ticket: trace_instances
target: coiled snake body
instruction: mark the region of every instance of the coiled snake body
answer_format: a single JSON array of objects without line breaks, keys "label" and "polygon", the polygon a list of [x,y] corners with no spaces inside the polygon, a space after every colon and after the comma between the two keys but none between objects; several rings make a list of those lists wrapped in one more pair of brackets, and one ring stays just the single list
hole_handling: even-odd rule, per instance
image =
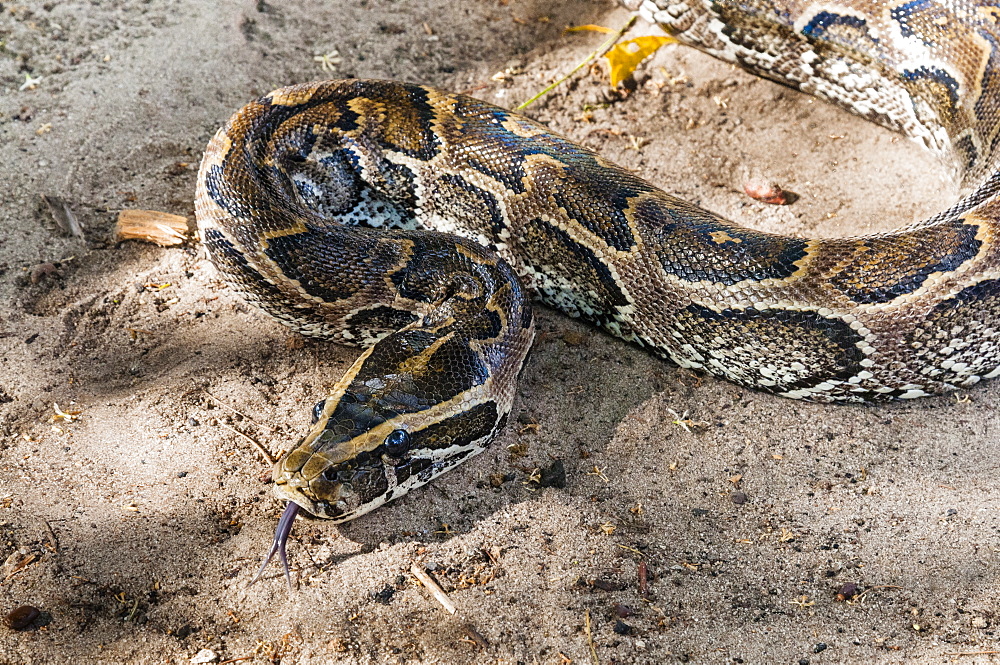
[{"label": "coiled snake body", "polygon": [[849,239],[801,239],[750,231],[674,197],[524,117],[461,95],[396,82],[347,80],[293,86],[277,90],[239,110],[210,142],[199,174],[196,204],[200,232],[216,266],[249,300],[303,333],[368,348],[314,412],[314,427],[274,470],[277,494],[291,502],[271,552],[281,551],[296,507],[339,521],[349,520],[419,485],[483,449],[503,429],[534,330],[526,293],[683,365],[782,396],[828,402],[875,401],[943,392],[1000,374],[997,174],[993,172],[1000,123],[997,8],[990,2],[865,2],[660,2],[632,0],[641,12],[686,42],[838,104],[924,142],[933,151],[954,157],[970,194],[946,212],[892,233]]}]

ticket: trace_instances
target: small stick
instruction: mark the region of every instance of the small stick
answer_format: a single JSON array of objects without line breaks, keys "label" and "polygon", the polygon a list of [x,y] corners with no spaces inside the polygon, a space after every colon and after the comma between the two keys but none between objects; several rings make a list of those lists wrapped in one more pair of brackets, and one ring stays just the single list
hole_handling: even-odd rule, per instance
[{"label": "small stick", "polygon": [[276,461],[271,454],[257,441],[248,435],[220,421],[219,420],[219,425],[228,430],[244,438],[254,445],[269,464],[273,465]]},{"label": "small stick", "polygon": [[515,108],[515,110],[522,110],[562,83],[591,61],[600,56],[611,48],[632,26],[636,20],[636,15],[632,15],[626,24],[601,45],[601,46],[582,61],[571,71],[548,86],[532,97]]},{"label": "small stick", "polygon": [[455,614],[457,610],[455,606],[438,584],[433,580],[421,566],[414,562],[411,566],[410,570],[411,574],[427,588],[435,599],[440,603],[445,610],[451,614]]},{"label": "small stick", "polygon": [[592,634],[590,613],[588,609],[585,614],[585,629],[588,640],[588,643],[593,665],[599,665],[599,661],[594,643]]},{"label": "small stick", "polygon": [[987,655],[991,655],[1000,654],[1000,651],[995,650],[991,651],[985,651],[963,652],[943,653],[942,656],[964,656]]}]

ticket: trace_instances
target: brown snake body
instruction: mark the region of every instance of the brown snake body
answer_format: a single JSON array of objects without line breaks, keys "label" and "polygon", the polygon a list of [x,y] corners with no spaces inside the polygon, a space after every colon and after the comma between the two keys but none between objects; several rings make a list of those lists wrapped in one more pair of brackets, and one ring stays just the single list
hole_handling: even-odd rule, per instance
[{"label": "brown snake body", "polygon": [[970,194],[942,214],[893,232],[860,238],[806,239],[755,232],[680,200],[525,117],[464,96],[397,82],[348,80],[299,85],[277,90],[241,109],[211,141],[198,178],[197,209],[201,236],[219,270],[249,299],[301,332],[368,348],[317,409],[311,432],[274,468],[277,494],[320,516],[342,521],[367,512],[478,453],[501,431],[511,408],[516,381],[534,333],[527,293],[686,367],[699,368],[737,383],[785,396],[826,402],[876,401],[946,392],[1000,374],[1000,257],[995,146],[1000,126],[996,10],[989,2],[720,2],[656,3],[646,0],[639,9],[683,40],[919,139],[933,151],[954,158]]}]

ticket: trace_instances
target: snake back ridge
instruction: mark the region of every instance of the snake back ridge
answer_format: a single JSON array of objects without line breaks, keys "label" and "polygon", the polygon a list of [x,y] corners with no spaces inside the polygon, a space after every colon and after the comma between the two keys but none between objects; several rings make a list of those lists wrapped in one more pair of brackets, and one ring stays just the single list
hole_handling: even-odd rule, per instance
[{"label": "snake back ridge", "polygon": [[680,364],[777,395],[823,402],[867,402],[943,393],[1000,374],[1000,275],[997,147],[1000,126],[999,11],[992,2],[744,1],[630,2],[678,38],[776,80],[822,97],[911,137],[956,163],[968,195],[938,215],[889,233],[855,238],[807,239],[756,232],[687,203],[524,117],[478,100],[420,85],[371,80],[324,81],[281,88],[238,110],[211,141],[199,172],[196,203],[200,235],[218,269],[248,300],[304,334],[365,347],[360,358],[315,409],[311,431],[273,470],[278,495],[322,517],[344,522],[437,476],[483,449],[504,427],[533,334],[529,296]]}]

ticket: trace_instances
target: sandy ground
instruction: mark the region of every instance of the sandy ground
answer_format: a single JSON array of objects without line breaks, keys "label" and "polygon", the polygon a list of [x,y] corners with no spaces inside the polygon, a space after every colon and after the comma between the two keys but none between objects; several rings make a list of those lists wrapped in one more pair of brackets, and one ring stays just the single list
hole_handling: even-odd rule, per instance
[{"label": "sandy ground", "polygon": [[[0,613],[31,604],[43,613],[26,632],[0,625],[0,663],[184,663],[206,648],[220,661],[251,663],[963,663],[999,662],[1000,640],[1000,464],[996,452],[998,383],[947,397],[873,408],[816,406],[762,395],[670,366],[549,310],[539,311],[540,330],[511,429],[487,452],[433,484],[345,527],[299,519],[290,548],[299,589],[290,595],[275,566],[262,583],[248,587],[282,507],[270,494],[268,465],[240,431],[277,454],[301,436],[311,408],[357,352],[298,338],[227,292],[196,245],[170,249],[110,239],[118,210],[137,207],[193,216],[192,194],[199,154],[215,129],[242,103],[279,85],[333,76],[313,56],[339,52],[336,75],[397,78],[434,84],[512,107],[580,60],[604,38],[596,33],[562,34],[568,24],[622,25],[627,15],[606,2],[390,0],[200,2],[195,0],[21,1],[0,3],[0,557]],[[909,143],[822,104],[685,49],[671,46],[642,67],[638,91],[623,99],[609,95],[604,70],[585,71],[529,110],[530,114],[683,197],[760,229],[799,234],[855,234],[890,228],[938,210],[958,193],[942,168]],[[750,172],[774,178],[802,197],[793,206],[765,206],[740,193]],[[57,230],[40,194],[66,199],[87,230],[81,240]],[[407,572],[414,561],[431,570],[459,609],[451,616]],[[565,486],[538,487],[531,474],[558,461],[565,468]],[[80,417],[52,422],[54,403]],[[688,432],[675,422],[685,416],[705,424]]]}]

